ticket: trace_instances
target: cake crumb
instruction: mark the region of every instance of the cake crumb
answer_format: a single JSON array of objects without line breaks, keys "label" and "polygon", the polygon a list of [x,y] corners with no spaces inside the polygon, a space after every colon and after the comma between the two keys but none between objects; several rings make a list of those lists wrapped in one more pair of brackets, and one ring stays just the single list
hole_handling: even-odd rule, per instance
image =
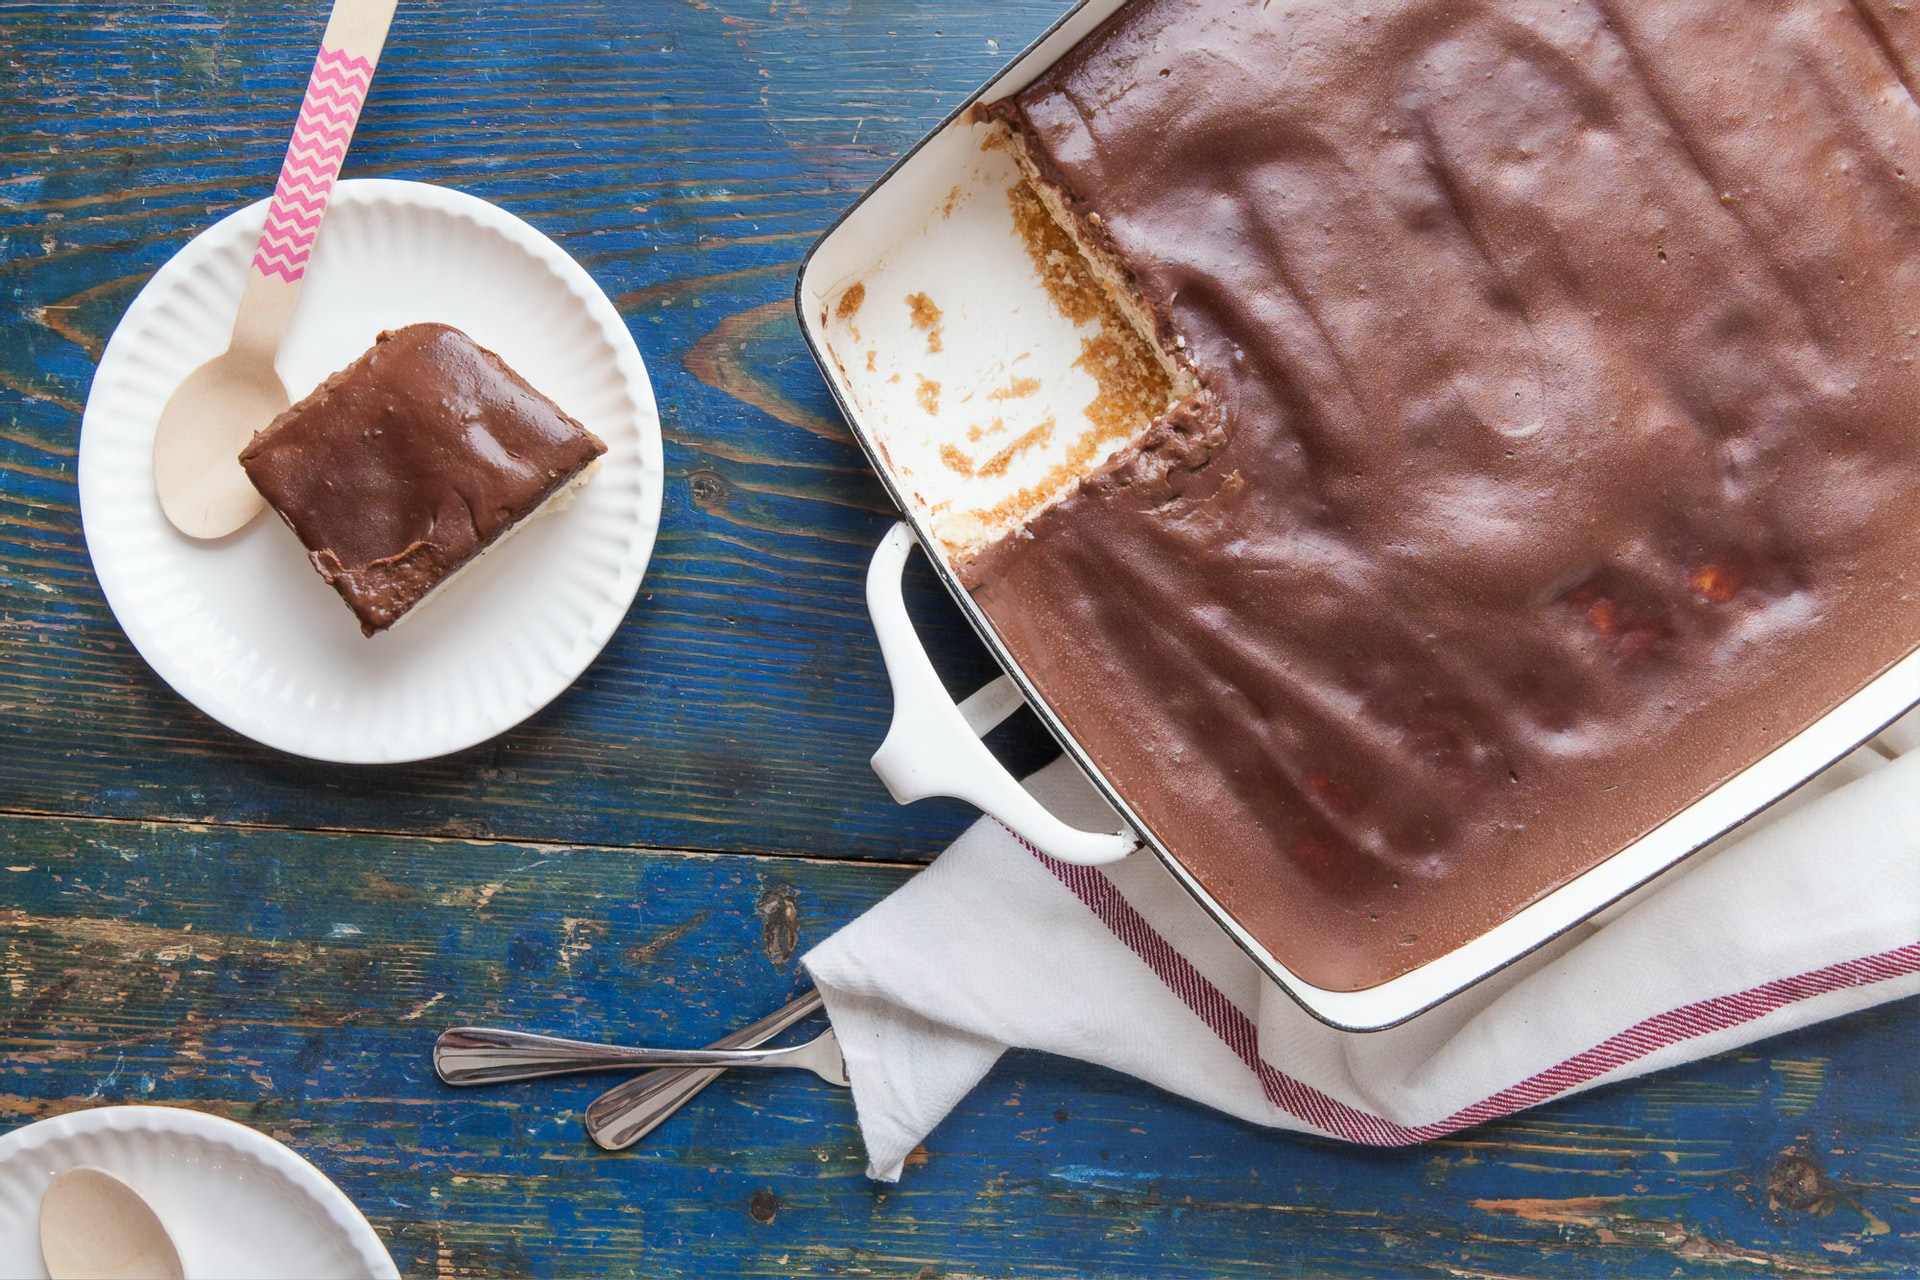
[{"label": "cake crumb", "polygon": [[1004,474],[1015,457],[1026,450],[1050,439],[1055,426],[1054,418],[1049,417],[1035,427],[1018,437],[978,467],[978,473],[983,476],[998,476]]},{"label": "cake crumb", "polygon": [[847,320],[854,316],[863,304],[866,291],[863,283],[856,282],[842,293],[835,310],[836,317],[842,320]]},{"label": "cake crumb", "polygon": [[954,540],[960,546],[954,556],[955,567],[964,577],[966,568],[994,537],[1000,536],[994,531],[1012,528],[1016,521],[1024,521],[1029,514],[1054,497],[1064,485],[1078,478],[1070,466],[1063,465],[1052,470],[1036,484],[1022,489],[991,508],[968,512],[965,520],[950,523],[957,535]]},{"label": "cake crumb", "polygon": [[942,351],[941,309],[924,293],[909,294],[905,300],[910,309],[911,322],[915,328],[927,331],[928,353],[938,353]]},{"label": "cake crumb", "polygon": [[1073,240],[1048,211],[1030,182],[1023,180],[1009,190],[1008,198],[1016,228],[1045,291],[1063,316],[1077,326],[1101,319],[1113,307],[1104,288],[1099,284]]},{"label": "cake crumb", "polygon": [[[1081,356],[1073,363],[1095,383],[1095,394],[1085,409],[1086,426],[1075,423],[1064,438],[1053,416],[1009,440],[1004,420],[968,427],[964,440],[975,447],[992,440],[1001,446],[983,460],[952,444],[941,446],[940,457],[947,471],[963,478],[1005,482],[1019,457],[1047,444],[1060,456],[1035,462],[1046,470],[1019,489],[989,507],[975,507],[940,522],[936,529],[958,568],[971,561],[988,543],[1021,529],[1038,513],[1074,490],[1105,455],[1146,432],[1174,403],[1174,379],[1156,351],[1114,299],[1072,235],[1058,223],[1030,180],[1022,180],[1007,192],[1014,229],[1053,308],[1081,332]],[[941,311],[924,293],[906,297],[915,327],[929,333],[930,350],[938,351]],[[984,399],[999,403],[1026,399],[1046,390],[1044,379],[1011,375],[1003,385],[984,390]],[[938,413],[940,387],[922,376],[918,399],[928,413]],[[1006,145],[991,136],[982,146]]]},{"label": "cake crumb", "polygon": [[876,372],[876,360],[877,352],[871,349],[866,352],[866,362],[865,367],[868,372]]},{"label": "cake crumb", "polygon": [[[1078,326],[1093,323],[1096,331],[1082,339],[1082,353],[1074,363],[1094,379],[1098,392],[1085,411],[1092,429],[1073,442],[1066,459],[1035,487],[1043,494],[1055,494],[1073,485],[1106,448],[1134,439],[1169,408],[1173,384],[1156,356],[1108,294],[1068,232],[1053,218],[1030,183],[1023,180],[1008,192],[1015,225],[1044,288],[1063,316]],[[1018,512],[1022,523],[1034,513]]]},{"label": "cake crumb", "polygon": [[1099,389],[1095,399],[1086,406],[1087,417],[1100,437],[1116,437],[1131,438],[1167,408],[1168,381],[1157,364],[1142,358],[1136,343],[1127,343],[1132,331],[1105,324],[1098,333],[1082,340],[1082,355],[1073,363],[1093,377]]}]

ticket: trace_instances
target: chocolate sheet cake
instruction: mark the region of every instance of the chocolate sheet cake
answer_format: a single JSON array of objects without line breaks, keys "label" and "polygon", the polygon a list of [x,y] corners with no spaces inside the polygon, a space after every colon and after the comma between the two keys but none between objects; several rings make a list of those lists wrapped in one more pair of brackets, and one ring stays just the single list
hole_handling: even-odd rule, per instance
[{"label": "chocolate sheet cake", "polygon": [[1626,0],[1574,3],[1136,0],[1016,97],[992,107],[1084,249],[1122,286],[1158,344],[1198,385],[1139,440],[961,571],[971,591],[1062,719],[1157,836],[1284,963],[1316,986],[1360,990],[1430,961],[1613,854],[1823,714],[1920,643],[1920,106],[1920,25],[1895,5]]},{"label": "chocolate sheet cake", "polygon": [[368,637],[389,627],[442,583],[582,476],[607,446],[495,356],[449,325],[418,324],[380,334],[373,348],[259,432],[240,456],[249,478],[304,543],[312,565],[354,611]]}]

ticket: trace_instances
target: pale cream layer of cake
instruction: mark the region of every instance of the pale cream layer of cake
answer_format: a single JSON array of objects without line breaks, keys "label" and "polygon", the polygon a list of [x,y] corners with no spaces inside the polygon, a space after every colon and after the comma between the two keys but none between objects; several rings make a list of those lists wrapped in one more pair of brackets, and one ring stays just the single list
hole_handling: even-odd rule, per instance
[{"label": "pale cream layer of cake", "polygon": [[1150,316],[1127,310],[1125,290],[1109,289],[1048,210],[1037,188],[1022,180],[1004,124],[983,121],[971,127],[971,168],[933,212],[921,234],[938,237],[939,251],[886,256],[827,296],[820,317],[833,359],[859,407],[876,423],[875,441],[952,563],[963,564],[1058,500],[1195,387],[1190,372],[1148,340]]},{"label": "pale cream layer of cake", "polygon": [[511,526],[500,536],[434,586],[415,604],[399,616],[386,632],[397,631],[468,575],[497,551],[544,518],[560,514],[573,506],[580,493],[602,468],[602,459],[596,458],[527,516]]},{"label": "pale cream layer of cake", "polygon": [[1250,934],[1308,983],[1351,992],[1440,958],[1614,855],[1758,762],[1912,653],[1920,636],[1920,103],[1920,22],[1898,5],[1632,0],[1537,3],[1137,0],[1017,94],[1012,111],[1068,223],[1136,292],[1211,397],[1200,412],[1170,416],[963,568],[963,578],[1029,679],[1135,814]]}]

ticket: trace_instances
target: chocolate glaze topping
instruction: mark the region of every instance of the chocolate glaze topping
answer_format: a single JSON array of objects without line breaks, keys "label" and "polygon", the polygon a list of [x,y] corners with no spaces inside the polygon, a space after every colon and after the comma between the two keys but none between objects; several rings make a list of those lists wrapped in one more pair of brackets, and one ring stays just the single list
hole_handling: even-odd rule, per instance
[{"label": "chocolate glaze topping", "polygon": [[965,571],[976,597],[1054,709],[1155,833],[1290,969],[1326,988],[1368,987],[1443,954],[1621,848],[1778,744],[1920,644],[1920,106],[1920,28],[1889,3],[1533,2],[1136,0],[1007,109],[1091,236],[1124,259],[1167,340],[1177,334],[1205,392]]},{"label": "chocolate glaze topping", "polygon": [[419,324],[380,334],[375,346],[257,434],[240,456],[250,479],[306,545],[311,563],[352,608],[368,636],[391,625],[438,584],[536,509],[607,448],[496,356],[445,324]]}]

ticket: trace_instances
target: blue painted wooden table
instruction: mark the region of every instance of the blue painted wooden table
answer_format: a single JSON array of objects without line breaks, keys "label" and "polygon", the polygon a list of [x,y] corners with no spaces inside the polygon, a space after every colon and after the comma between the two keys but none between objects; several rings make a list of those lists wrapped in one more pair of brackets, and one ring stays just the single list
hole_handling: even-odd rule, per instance
[{"label": "blue painted wooden table", "polygon": [[[704,1043],[799,990],[798,954],[898,885],[970,820],[957,805],[894,806],[865,767],[889,701],[862,604],[862,568],[890,513],[803,350],[787,302],[799,256],[827,222],[933,122],[1058,14],[1063,0],[567,0],[502,7],[461,0],[403,4],[347,170],[455,185],[506,206],[560,241],[615,298],[654,374],[667,438],[663,535],[639,599],[602,658],[553,706],[494,742],[430,764],[372,770],[318,765],[257,748],[205,719],[153,677],[117,629],[91,575],[75,506],[77,418],[105,339],[142,282],[199,228],[269,190],[323,16],[253,0],[0,4],[0,884],[0,1127],[116,1100],[192,1105],[256,1125],[305,1153],[363,1206],[407,1274],[1253,1275],[1920,1274],[1920,1007],[1911,1001],[1408,1150],[1369,1151],[1263,1133],[1110,1074],[1055,1059],[1013,1054],[929,1141],[897,1188],[868,1184],[847,1097],[808,1079],[723,1080],[636,1152],[609,1156],[585,1145],[577,1117],[600,1083],[553,1083],[458,1095],[433,1081],[426,1052],[439,1027],[466,1020],[661,1043]],[[988,676],[987,660],[929,581],[915,582],[916,607],[956,688]],[[1030,724],[1000,745],[1024,769],[1052,754]]]}]

